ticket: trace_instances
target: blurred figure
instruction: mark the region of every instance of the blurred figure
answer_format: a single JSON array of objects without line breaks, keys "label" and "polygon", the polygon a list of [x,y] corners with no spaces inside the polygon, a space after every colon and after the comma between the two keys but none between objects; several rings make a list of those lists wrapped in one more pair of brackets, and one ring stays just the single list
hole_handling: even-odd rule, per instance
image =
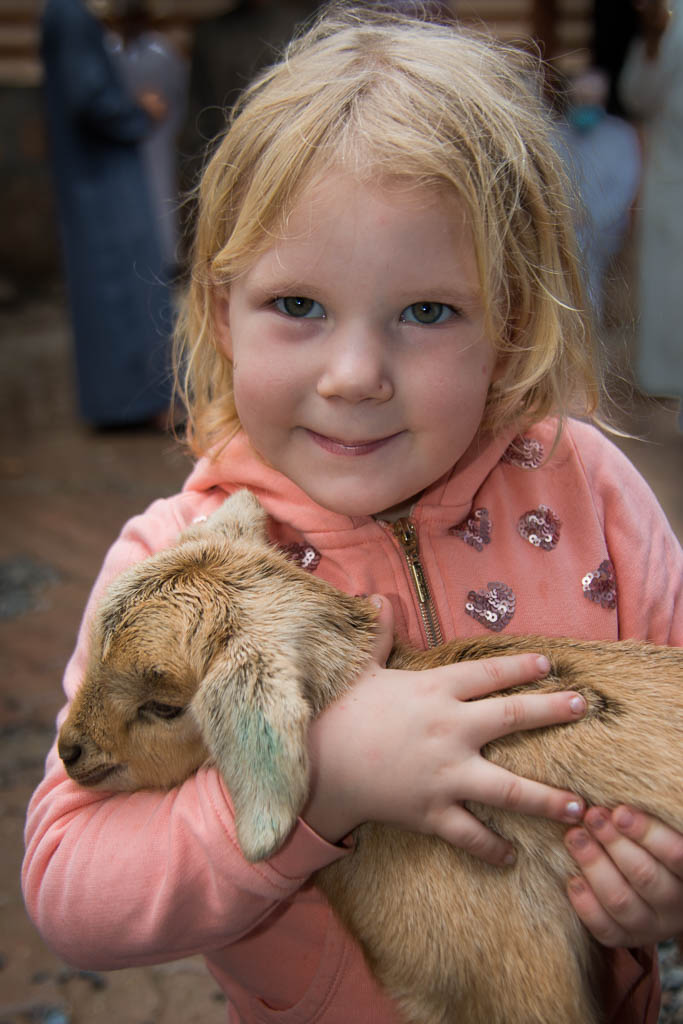
[{"label": "blurred figure", "polygon": [[170,404],[169,339],[171,324],[170,293],[164,272],[161,243],[139,144],[153,131],[155,120],[129,94],[106,46],[103,27],[80,0],[48,0],[42,18],[41,53],[44,65],[47,117],[76,354],[79,403],[83,417],[93,425],[105,427],[155,422],[165,415]]},{"label": "blurred figure", "polygon": [[608,268],[624,242],[629,226],[630,212],[639,187],[641,171],[641,151],[636,129],[624,119],[607,113],[606,106],[609,89],[609,77],[601,69],[592,68],[577,76],[569,85],[568,102],[565,119],[561,125],[561,134],[567,153],[568,170],[583,201],[584,211],[576,226],[584,262],[586,282],[598,321],[602,319],[604,306],[604,286]]},{"label": "blurred figure", "polygon": [[139,102],[158,102],[160,114],[153,129],[140,143],[146,166],[160,231],[165,266],[172,277],[177,272],[179,231],[178,204],[177,139],[186,115],[189,71],[187,63],[164,34],[154,30],[147,0],[119,0],[120,35],[112,38],[113,51],[120,65],[125,82]]},{"label": "blurred figure", "polygon": [[[649,0],[637,5],[641,19],[641,34],[632,44],[619,80],[623,103],[633,115],[644,122],[646,143],[642,202],[639,217],[639,293],[640,323],[637,368],[638,381],[648,394],[683,398],[683,0]],[[679,424],[683,430],[683,409],[679,415]]]}]

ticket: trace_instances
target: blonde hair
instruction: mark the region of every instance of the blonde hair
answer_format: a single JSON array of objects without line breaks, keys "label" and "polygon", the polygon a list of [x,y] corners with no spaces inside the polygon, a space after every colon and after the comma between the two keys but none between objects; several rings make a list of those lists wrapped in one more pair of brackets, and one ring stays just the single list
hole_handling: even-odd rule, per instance
[{"label": "blonde hair", "polygon": [[600,385],[574,239],[570,186],[553,143],[552,119],[542,99],[539,62],[521,51],[462,28],[388,14],[381,9],[341,3],[329,6],[305,33],[290,45],[281,61],[261,75],[244,93],[200,183],[191,277],[177,329],[176,362],[189,415],[188,438],[194,454],[203,454],[228,439],[239,426],[233,398],[231,365],[218,343],[212,309],[216,291],[227,285],[273,243],[305,186],[331,166],[351,171],[361,180],[403,180],[420,187],[450,189],[464,206],[471,225],[490,337],[498,349],[500,371],[489,393],[482,426],[494,432],[515,421],[528,425],[554,413],[561,419],[570,412],[595,417],[599,405]]}]

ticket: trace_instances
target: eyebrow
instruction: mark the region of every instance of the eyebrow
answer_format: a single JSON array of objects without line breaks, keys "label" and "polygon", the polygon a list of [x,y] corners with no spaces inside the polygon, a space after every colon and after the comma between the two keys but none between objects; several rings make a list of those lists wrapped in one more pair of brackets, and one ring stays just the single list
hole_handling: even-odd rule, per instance
[{"label": "eyebrow", "polygon": [[[482,301],[483,293],[478,284],[471,287],[444,280],[430,281],[425,280],[402,290],[403,293],[398,302],[405,301],[409,304],[423,300],[448,302],[460,305],[476,305]],[[290,295],[307,295],[309,291],[321,291],[324,287],[314,280],[314,270],[309,277],[280,274],[267,272],[262,274],[256,273],[248,284],[251,290]]]},{"label": "eyebrow", "polygon": [[[248,286],[250,292],[262,295],[314,297],[327,289],[315,279],[317,267],[313,264],[308,275],[289,273],[278,259],[274,258],[264,265],[252,268],[251,279]],[[473,285],[460,279],[456,282],[445,279],[430,281],[426,279],[403,291],[396,301],[403,307],[421,301],[437,301],[467,310],[477,309],[483,305],[483,290],[477,280]]]},{"label": "eyebrow", "polygon": [[304,279],[299,275],[295,275],[285,272],[285,268],[276,264],[272,268],[262,269],[264,268],[254,269],[248,287],[252,289],[265,292],[292,294],[296,291],[298,295],[312,284],[308,278]]}]

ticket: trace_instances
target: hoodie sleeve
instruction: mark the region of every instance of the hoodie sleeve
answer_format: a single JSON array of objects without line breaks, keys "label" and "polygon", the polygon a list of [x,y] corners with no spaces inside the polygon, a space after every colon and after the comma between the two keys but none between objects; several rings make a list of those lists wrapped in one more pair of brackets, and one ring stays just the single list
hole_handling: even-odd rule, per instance
[{"label": "hoodie sleeve", "polygon": [[[313,872],[344,855],[344,849],[326,843],[300,820],[283,848],[269,861],[251,865],[242,856],[236,841],[230,798],[215,769],[205,768],[171,792],[145,791],[128,794],[92,793],[68,779],[54,745],[47,757],[45,776],[30,801],[27,816],[22,884],[28,912],[47,943],[68,962],[90,969],[112,969],[168,960],[229,945],[257,926],[281,901],[295,893]],[[64,685],[69,700],[74,695],[85,668],[90,619],[105,586],[128,566],[172,542],[184,525],[177,501],[157,501],[145,514],[130,521],[109,553],[88,602],[75,651],[66,670]]]},{"label": "hoodie sleeve", "polygon": [[671,646],[683,646],[683,551],[660,505],[646,482],[622,452],[595,429],[584,424],[573,423],[571,427],[571,436],[589,482],[597,513],[601,520],[616,580],[620,639],[635,639]]}]

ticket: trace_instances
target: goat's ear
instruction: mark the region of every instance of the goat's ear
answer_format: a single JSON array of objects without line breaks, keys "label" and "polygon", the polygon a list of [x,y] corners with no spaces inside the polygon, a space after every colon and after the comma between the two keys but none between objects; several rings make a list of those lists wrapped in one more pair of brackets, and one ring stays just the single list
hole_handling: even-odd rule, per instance
[{"label": "goat's ear", "polygon": [[308,795],[309,777],[307,733],[312,713],[290,665],[275,656],[271,660],[259,653],[239,651],[232,657],[228,649],[217,659],[201,684],[192,705],[206,743],[232,797],[238,841],[246,858],[253,862],[269,857],[281,846],[292,829]]},{"label": "goat's ear", "polygon": [[266,524],[267,514],[255,496],[245,488],[230,496],[206,521],[195,524],[181,535],[180,541],[217,534],[229,540],[245,539],[268,543]]}]

